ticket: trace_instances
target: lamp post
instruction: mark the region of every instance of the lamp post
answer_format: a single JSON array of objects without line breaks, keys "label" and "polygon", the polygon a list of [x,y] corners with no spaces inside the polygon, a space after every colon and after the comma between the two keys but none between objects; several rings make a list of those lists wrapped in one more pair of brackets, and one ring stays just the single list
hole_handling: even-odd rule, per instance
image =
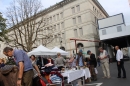
[{"label": "lamp post", "polygon": [[62,37],[59,37],[60,45],[62,48]]}]

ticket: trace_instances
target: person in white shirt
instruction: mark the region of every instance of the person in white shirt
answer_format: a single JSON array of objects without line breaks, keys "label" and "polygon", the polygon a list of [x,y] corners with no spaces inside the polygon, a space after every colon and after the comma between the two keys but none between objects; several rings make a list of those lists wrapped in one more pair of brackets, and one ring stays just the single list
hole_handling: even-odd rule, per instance
[{"label": "person in white shirt", "polygon": [[116,51],[117,49],[116,57],[117,63],[118,73],[118,77],[116,78],[121,78],[121,68],[123,72],[123,78],[126,78],[126,72],[124,66],[123,56],[123,52],[119,49],[119,46],[115,46]]},{"label": "person in white shirt", "polygon": [[101,47],[99,48],[100,54],[100,56],[98,57],[100,60],[102,68],[104,75],[103,79],[104,78],[110,78],[110,73],[109,64],[109,60],[107,51],[105,50]]}]

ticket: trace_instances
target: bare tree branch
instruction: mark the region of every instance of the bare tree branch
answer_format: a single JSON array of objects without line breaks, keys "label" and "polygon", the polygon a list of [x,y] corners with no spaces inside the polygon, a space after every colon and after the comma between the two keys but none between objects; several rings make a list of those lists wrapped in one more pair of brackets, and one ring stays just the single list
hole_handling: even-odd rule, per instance
[{"label": "bare tree branch", "polygon": [[[10,41],[7,41],[8,45],[10,46],[19,48],[20,47],[24,50],[28,52],[32,50],[35,47],[37,47],[36,44],[38,41],[39,40],[43,41],[40,43],[43,44],[45,46],[50,43],[54,40],[54,31],[52,26],[52,28],[48,28],[48,32],[46,28],[47,22],[47,16],[45,16],[45,15],[39,18],[38,19],[37,14],[41,11],[42,7],[40,0],[14,0],[10,6],[7,10],[7,14],[8,22],[10,28],[8,32],[8,34]],[[41,35],[41,30],[44,33],[42,34]],[[47,31],[48,33],[45,32]]]}]

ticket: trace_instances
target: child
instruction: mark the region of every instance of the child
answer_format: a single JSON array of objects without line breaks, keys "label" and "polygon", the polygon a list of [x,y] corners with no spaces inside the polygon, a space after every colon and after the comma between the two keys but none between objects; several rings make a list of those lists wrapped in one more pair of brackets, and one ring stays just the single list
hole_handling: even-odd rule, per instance
[{"label": "child", "polygon": [[5,66],[5,62],[4,58],[0,58],[0,68]]}]

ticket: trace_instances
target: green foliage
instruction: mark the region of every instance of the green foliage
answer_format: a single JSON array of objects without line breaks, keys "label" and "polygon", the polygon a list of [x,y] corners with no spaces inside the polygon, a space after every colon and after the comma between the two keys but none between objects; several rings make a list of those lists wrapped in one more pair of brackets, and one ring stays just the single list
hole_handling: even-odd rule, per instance
[{"label": "green foliage", "polygon": [[6,36],[7,32],[6,27],[6,19],[3,18],[2,13],[0,13],[0,41],[8,40],[8,37]]}]

